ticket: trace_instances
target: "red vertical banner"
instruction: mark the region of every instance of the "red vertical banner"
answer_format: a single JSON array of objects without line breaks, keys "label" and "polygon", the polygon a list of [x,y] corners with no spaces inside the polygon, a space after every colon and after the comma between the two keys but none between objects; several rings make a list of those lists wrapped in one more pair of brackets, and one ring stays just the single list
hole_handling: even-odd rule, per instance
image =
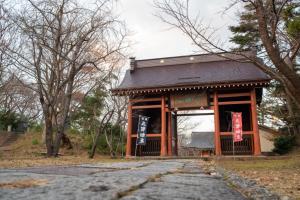
[{"label": "red vertical banner", "polygon": [[242,113],[240,112],[232,112],[232,126],[233,136],[233,140],[234,142],[238,142],[243,140],[242,133]]}]

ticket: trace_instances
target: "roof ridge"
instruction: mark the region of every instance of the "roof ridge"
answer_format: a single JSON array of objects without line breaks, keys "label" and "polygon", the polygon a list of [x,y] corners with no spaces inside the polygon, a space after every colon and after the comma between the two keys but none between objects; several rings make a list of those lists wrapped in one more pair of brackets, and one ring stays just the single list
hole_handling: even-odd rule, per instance
[{"label": "roof ridge", "polygon": [[194,56],[206,56],[210,55],[214,56],[212,55],[228,54],[232,54],[237,55],[237,53],[241,54],[246,53],[253,53],[253,51],[249,50],[245,50],[247,51],[239,51],[233,52],[235,51],[227,52],[220,52],[212,53],[194,54],[190,54],[175,56],[158,57],[155,58],[137,59],[134,61],[145,61],[158,60],[162,59],[177,58],[187,57]]},{"label": "roof ridge", "polygon": [[156,58],[150,59],[138,60],[132,59],[131,61],[132,67],[133,65],[132,71],[137,68],[155,67],[159,66],[178,65],[183,64],[204,63],[214,62],[229,61],[237,61],[235,62],[243,61],[247,60],[247,56],[252,56],[250,55],[254,53],[249,51],[238,54],[230,52],[225,53],[209,54],[188,55],[184,56],[168,57]]}]

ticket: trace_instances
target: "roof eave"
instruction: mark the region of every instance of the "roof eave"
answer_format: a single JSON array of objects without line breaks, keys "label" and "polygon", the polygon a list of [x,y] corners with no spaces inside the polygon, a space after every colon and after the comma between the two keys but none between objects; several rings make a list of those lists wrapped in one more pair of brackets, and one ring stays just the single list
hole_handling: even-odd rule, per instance
[{"label": "roof eave", "polygon": [[245,81],[241,82],[219,83],[207,83],[201,84],[195,85],[197,84],[183,85],[159,86],[147,87],[141,88],[143,87],[137,88],[116,88],[111,90],[112,93],[116,95],[124,96],[134,94],[154,93],[158,93],[174,91],[190,90],[205,89],[229,88],[246,87],[261,87],[268,86],[271,80],[272,79],[263,79],[265,80]]}]

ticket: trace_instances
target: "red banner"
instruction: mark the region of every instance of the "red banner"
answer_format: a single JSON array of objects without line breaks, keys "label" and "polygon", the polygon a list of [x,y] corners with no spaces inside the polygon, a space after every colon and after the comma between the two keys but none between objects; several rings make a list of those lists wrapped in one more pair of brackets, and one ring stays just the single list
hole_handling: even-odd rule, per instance
[{"label": "red banner", "polygon": [[232,112],[232,126],[233,136],[233,140],[234,142],[238,142],[243,140],[242,133],[242,113],[240,112]]}]

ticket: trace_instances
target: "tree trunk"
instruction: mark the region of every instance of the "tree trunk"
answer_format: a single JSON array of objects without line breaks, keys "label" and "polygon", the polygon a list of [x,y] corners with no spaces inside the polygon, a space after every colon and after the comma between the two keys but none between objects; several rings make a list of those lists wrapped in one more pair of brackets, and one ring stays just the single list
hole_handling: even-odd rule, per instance
[{"label": "tree trunk", "polygon": [[42,144],[46,144],[46,127],[44,123],[42,133]]},{"label": "tree trunk", "polygon": [[297,122],[295,114],[293,107],[293,103],[291,99],[287,94],[286,97],[286,102],[287,108],[289,115],[289,119],[288,117],[289,122],[288,125],[290,124],[292,128],[292,135],[296,135],[298,133]]},{"label": "tree trunk", "polygon": [[110,157],[112,158],[116,158],[116,152],[112,150],[111,152],[110,150]]},{"label": "tree trunk", "polygon": [[113,158],[115,157],[115,152],[113,148],[112,139],[112,130],[110,130],[111,132],[110,137],[110,141],[107,135],[107,134],[106,130],[104,134],[105,134],[105,136],[106,142],[109,148],[110,152],[110,157]]},{"label": "tree trunk", "polygon": [[63,135],[64,135],[64,128],[60,126],[59,126],[57,131],[53,147],[53,154],[52,156],[56,157],[58,156],[61,143]]},{"label": "tree trunk", "polygon": [[300,124],[298,124],[297,127],[297,135],[295,136],[296,138],[296,145],[299,146],[300,146]]},{"label": "tree trunk", "polygon": [[94,158],[95,153],[97,145],[97,142],[99,138],[101,131],[99,130],[96,134],[95,140],[94,140],[92,148],[90,154],[89,153],[89,158]]},{"label": "tree trunk", "polygon": [[295,137],[295,144],[298,146],[300,146],[300,127],[299,120],[300,114],[300,109],[294,107],[293,102],[289,96],[287,94],[286,101],[287,99],[286,105],[287,103],[287,108],[288,110],[290,123],[292,127],[293,134]]},{"label": "tree trunk", "polygon": [[54,149],[53,153],[55,157],[56,156],[58,155],[61,142],[62,139],[65,134],[64,132],[65,126],[65,124],[67,117],[68,116],[71,102],[73,87],[74,80],[75,74],[75,66],[73,66],[70,73],[70,77],[68,82],[64,100],[63,105],[63,113],[62,118],[60,121],[56,136],[54,144]]},{"label": "tree trunk", "polygon": [[47,152],[47,156],[50,157],[53,155],[53,137],[52,122],[51,117],[46,117],[45,115],[45,133]]},{"label": "tree trunk", "polygon": [[97,145],[97,142],[101,133],[106,129],[107,125],[107,124],[110,120],[112,118],[113,112],[109,112],[105,114],[105,115],[99,124],[99,128],[96,134],[95,140],[92,147],[91,152],[89,156],[91,158],[93,158],[94,157]]},{"label": "tree trunk", "polygon": [[64,133],[63,132],[62,141],[62,146],[66,147],[68,149],[73,149],[73,146],[69,137]]}]

